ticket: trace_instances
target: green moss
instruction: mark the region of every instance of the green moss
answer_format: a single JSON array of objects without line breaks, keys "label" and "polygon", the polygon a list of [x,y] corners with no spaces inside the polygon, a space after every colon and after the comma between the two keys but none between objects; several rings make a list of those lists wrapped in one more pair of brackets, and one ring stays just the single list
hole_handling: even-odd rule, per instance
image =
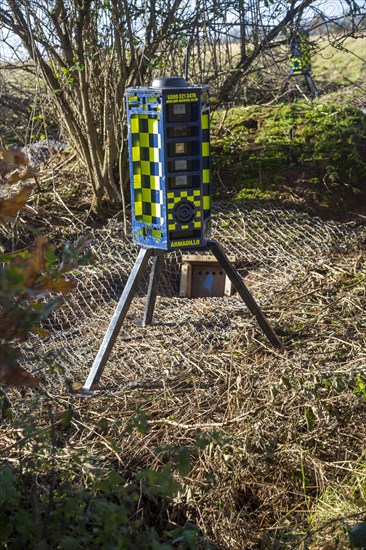
[{"label": "green moss", "polygon": [[253,188],[249,189],[245,188],[238,192],[235,198],[237,200],[272,200],[276,199],[275,193],[268,190],[264,191],[259,188]]},{"label": "green moss", "polygon": [[366,198],[365,182],[366,178],[366,116],[358,109],[351,106],[300,103],[284,104],[267,107],[234,108],[227,112],[225,120],[222,113],[216,113],[213,118],[213,165],[214,181],[220,183],[215,187],[217,195],[248,196],[248,189],[264,192],[272,191],[307,192],[312,194],[325,204],[334,205]]}]

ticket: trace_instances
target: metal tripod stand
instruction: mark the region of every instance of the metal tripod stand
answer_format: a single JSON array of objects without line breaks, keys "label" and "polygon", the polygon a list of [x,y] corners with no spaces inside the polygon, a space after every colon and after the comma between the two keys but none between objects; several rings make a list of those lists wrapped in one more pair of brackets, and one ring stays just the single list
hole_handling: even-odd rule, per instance
[{"label": "metal tripod stand", "polygon": [[[308,72],[305,73],[301,73],[303,77],[304,76],[307,87],[313,98],[319,98],[319,94],[320,95],[312,75]],[[296,76],[300,76],[297,74],[295,75],[290,75],[285,79],[284,84],[281,90],[280,95],[285,94],[288,88],[289,83],[291,78],[295,77]]]},{"label": "metal tripod stand", "polygon": [[319,97],[319,93],[314,80],[312,76],[309,72],[306,72],[304,75],[309,90],[312,95],[312,96],[317,98]]},{"label": "metal tripod stand", "polygon": [[[150,248],[141,248],[111,321],[85,383],[82,389],[89,390],[99,379],[102,374],[131,303],[149,260],[153,256],[153,263],[150,278],[145,309],[142,322],[143,326],[151,324],[155,305],[158,287],[162,270],[165,251],[160,249]],[[241,278],[216,240],[210,240],[203,249],[212,252],[252,314],[256,317],[258,324],[272,345],[278,348],[283,348],[283,344],[274,331]]]}]

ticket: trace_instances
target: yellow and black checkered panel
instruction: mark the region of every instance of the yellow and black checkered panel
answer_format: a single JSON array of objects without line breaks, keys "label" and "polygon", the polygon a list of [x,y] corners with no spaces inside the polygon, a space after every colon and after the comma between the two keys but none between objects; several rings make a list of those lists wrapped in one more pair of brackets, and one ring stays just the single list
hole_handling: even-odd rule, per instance
[{"label": "yellow and black checkered panel", "polygon": [[210,207],[211,209],[210,200],[210,146],[209,123],[209,114],[207,110],[207,112],[203,111],[201,115],[201,120],[202,142],[201,148],[202,160],[202,191],[204,218],[210,216]]},{"label": "yellow and black checkered panel", "polygon": [[[133,206],[132,228],[135,242],[145,246],[162,248],[168,250],[178,247],[203,246],[210,237],[210,164],[209,105],[208,86],[172,91],[164,89],[152,92],[151,87],[129,88],[127,96],[131,185],[131,198]],[[173,146],[177,143],[184,144],[184,152]]]},{"label": "yellow and black checkered panel", "polygon": [[311,57],[310,44],[309,40],[307,36],[304,36],[302,40],[301,46],[302,52],[302,65],[303,71],[309,72],[311,69]]},{"label": "yellow and black checkered panel", "polygon": [[290,45],[291,52],[290,61],[290,65],[291,73],[295,75],[300,74],[305,74],[311,72],[311,59],[310,44],[308,36],[306,34],[302,35],[298,34],[293,37],[293,41]]},{"label": "yellow and black checkered panel", "polygon": [[168,228],[169,231],[201,229],[202,227],[202,194],[200,189],[191,189],[189,190],[179,190],[169,191],[167,194],[167,206]]},{"label": "yellow and black checkered panel", "polygon": [[132,114],[130,118],[130,127],[132,151],[133,199],[134,213],[136,221],[159,226],[164,223],[163,202],[163,190],[161,186],[163,168],[162,155],[161,132],[159,132],[159,116],[148,114]]}]

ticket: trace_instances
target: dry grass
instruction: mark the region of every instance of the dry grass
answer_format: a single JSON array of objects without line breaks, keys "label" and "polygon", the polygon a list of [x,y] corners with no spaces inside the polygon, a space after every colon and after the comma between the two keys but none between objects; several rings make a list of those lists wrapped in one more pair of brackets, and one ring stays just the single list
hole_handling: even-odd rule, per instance
[{"label": "dry grass", "polygon": [[366,38],[347,38],[337,48],[327,39],[320,39],[317,43],[318,51],[314,57],[313,64],[314,75],[322,80],[326,81],[330,84],[347,85],[354,83],[359,85],[364,88],[366,69]]},{"label": "dry grass", "polygon": [[[166,295],[159,297],[156,312],[159,326],[135,327],[131,321],[142,314],[144,297],[136,299],[94,397],[87,398],[70,392],[70,383],[84,379],[113,309],[121,282],[116,280],[112,265],[103,265],[104,301],[98,310],[94,304],[91,282],[81,287],[86,300],[79,301],[78,317],[71,316],[71,326],[64,326],[64,341],[56,331],[52,345],[45,343],[46,349],[56,351],[49,363],[55,374],[46,373],[47,381],[42,389],[23,396],[15,390],[9,393],[13,408],[13,418],[3,421],[1,455],[13,464],[44,470],[38,481],[47,487],[46,463],[54,465],[60,477],[73,475],[73,484],[86,486],[109,470],[132,473],[146,467],[157,469],[167,462],[172,463],[178,477],[179,448],[189,456],[190,470],[186,476],[180,478],[181,490],[169,510],[169,521],[173,524],[188,519],[199,526],[204,541],[210,541],[223,549],[285,548],[320,549],[325,541],[331,549],[346,548],[345,522],[352,523],[366,511],[364,445],[366,434],[365,393],[360,390],[362,380],[366,380],[365,295],[366,267],[364,254],[365,232],[360,229],[348,252],[327,252],[320,263],[314,258],[312,266],[304,266],[280,285],[280,275],[254,266],[247,281],[257,296],[261,295],[265,311],[284,340],[286,347],[284,353],[271,349],[238,298],[183,300]],[[58,372],[57,358],[68,352],[67,384],[64,371]],[[70,339],[74,347],[79,340],[78,357],[72,355],[66,345]],[[64,426],[62,419],[66,411],[72,411],[71,425]],[[112,249],[111,234],[98,246]],[[54,427],[52,444],[47,433],[51,423]],[[284,255],[284,272],[289,270],[290,260]],[[79,328],[82,336],[72,340],[72,333]],[[145,429],[128,429],[131,424]],[[128,274],[128,260],[122,270]],[[248,248],[251,234],[247,230]]]}]

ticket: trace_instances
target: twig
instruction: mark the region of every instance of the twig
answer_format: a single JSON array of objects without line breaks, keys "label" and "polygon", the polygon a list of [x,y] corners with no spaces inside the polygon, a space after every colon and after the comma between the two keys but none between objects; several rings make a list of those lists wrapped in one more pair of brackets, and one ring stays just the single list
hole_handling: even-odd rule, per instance
[{"label": "twig", "polygon": [[250,416],[256,416],[257,413],[263,410],[265,410],[266,406],[262,405],[243,414],[231,419],[226,420],[222,422],[199,423],[195,424],[186,424],[176,421],[169,419],[152,419],[148,421],[148,424],[154,424],[169,425],[180,428],[190,430],[199,430],[205,428],[214,428],[223,427],[240,422],[246,418]]}]

